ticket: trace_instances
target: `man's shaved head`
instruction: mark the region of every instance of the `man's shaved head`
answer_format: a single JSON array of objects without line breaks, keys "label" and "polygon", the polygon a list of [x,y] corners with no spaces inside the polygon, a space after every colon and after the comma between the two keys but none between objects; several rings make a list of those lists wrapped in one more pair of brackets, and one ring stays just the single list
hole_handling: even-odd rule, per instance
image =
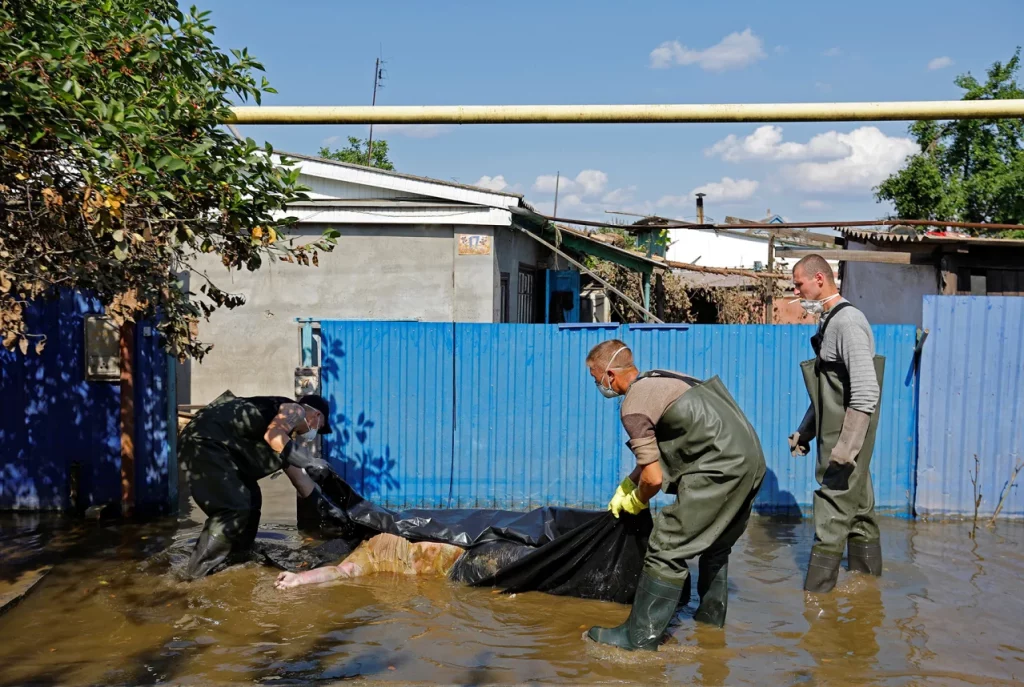
[{"label": "man's shaved head", "polygon": [[835,285],[835,277],[831,267],[825,259],[817,254],[812,254],[804,257],[796,263],[793,269],[794,276],[799,270],[806,277],[812,277],[820,272],[829,284]]},{"label": "man's shaved head", "polygon": [[[628,368],[634,365],[632,353],[625,343],[620,340],[614,339],[599,344],[590,351],[586,359],[587,367],[599,368],[603,372],[611,364],[616,368]],[[618,350],[625,348],[615,356]],[[611,360],[614,355],[614,361]]]}]

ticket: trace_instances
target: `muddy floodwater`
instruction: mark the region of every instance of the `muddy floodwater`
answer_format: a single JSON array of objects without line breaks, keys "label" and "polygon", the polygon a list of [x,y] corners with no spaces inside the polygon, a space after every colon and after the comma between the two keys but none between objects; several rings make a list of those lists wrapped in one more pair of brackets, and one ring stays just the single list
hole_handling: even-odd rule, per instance
[{"label": "muddy floodwater", "polygon": [[[30,570],[53,566],[32,592],[0,618],[0,685],[173,684],[329,684],[333,682],[486,684],[527,682],[740,685],[1006,685],[1024,682],[1024,526],[1007,522],[970,540],[970,525],[883,520],[885,571],[881,580],[844,573],[834,594],[814,599],[800,590],[813,533],[811,522],[755,517],[730,560],[730,613],[724,631],[693,625],[694,602],[674,620],[670,638],[657,654],[630,654],[596,646],[581,639],[587,626],[622,622],[629,607],[533,593],[510,596],[436,580],[381,575],[328,586],[275,591],[276,571],[250,562],[191,585],[178,580],[203,514],[194,510],[179,521],[131,527],[92,521],[75,525],[30,517],[0,516],[0,592]],[[260,540],[293,547],[303,543],[294,526],[294,496],[284,479],[264,481],[265,505]]]}]

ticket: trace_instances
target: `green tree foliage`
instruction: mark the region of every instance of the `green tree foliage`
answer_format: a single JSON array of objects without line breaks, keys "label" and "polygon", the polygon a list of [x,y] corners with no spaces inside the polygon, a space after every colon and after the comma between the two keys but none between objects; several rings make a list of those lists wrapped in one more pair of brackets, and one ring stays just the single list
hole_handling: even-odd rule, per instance
[{"label": "green tree foliage", "polygon": [[[1024,223],[1024,118],[994,120],[961,120],[949,122],[919,121],[910,126],[910,132],[923,151],[909,158],[905,167],[885,180],[876,190],[877,201],[890,201],[895,205],[896,217],[906,219],[928,219],[971,222]],[[1024,92],[1015,80],[1020,64],[1020,48],[1007,63],[993,63],[983,83],[968,73],[955,78],[955,84],[964,91],[962,100],[1015,99],[1024,98]]]},{"label": "green tree foliage", "polygon": [[28,329],[22,316],[29,301],[53,295],[57,288],[81,289],[98,297],[118,322],[159,316],[158,328],[169,350],[199,358],[210,349],[197,340],[197,321],[220,307],[235,307],[244,301],[204,280],[200,294],[189,294],[176,277],[200,254],[216,254],[227,269],[258,269],[267,258],[315,265],[319,251],[332,248],[334,234],[308,245],[295,245],[282,233],[295,219],[283,219],[287,203],[304,197],[293,162],[274,160],[270,146],[260,148],[250,139],[238,141],[219,125],[229,113],[230,100],[260,102],[261,93],[273,92],[265,79],[255,80],[262,66],[244,50],[227,55],[214,46],[207,12],[181,12],[174,0],[5,0],[0,3],[0,255],[0,339],[7,348],[41,348],[42,338]]},{"label": "green tree foliage", "polygon": [[394,167],[388,156],[388,142],[382,139],[372,141],[372,161],[369,152],[369,141],[349,136],[347,147],[333,150],[327,147],[321,148],[318,155],[323,158],[353,164],[393,171]]}]

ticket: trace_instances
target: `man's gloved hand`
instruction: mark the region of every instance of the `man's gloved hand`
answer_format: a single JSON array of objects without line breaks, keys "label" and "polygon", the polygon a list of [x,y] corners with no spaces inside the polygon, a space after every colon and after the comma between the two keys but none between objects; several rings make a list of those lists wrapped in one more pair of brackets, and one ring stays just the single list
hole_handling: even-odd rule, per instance
[{"label": "man's gloved hand", "polygon": [[282,458],[290,465],[304,469],[307,474],[316,482],[319,482],[327,476],[331,471],[329,464],[325,461],[319,458],[312,456],[308,450],[300,445],[295,440],[291,440],[285,447],[281,453]]},{"label": "man's gloved hand", "polygon": [[839,438],[829,457],[829,462],[845,466],[855,466],[856,458],[862,448],[870,422],[870,414],[848,408],[845,413],[843,425]]},{"label": "man's gloved hand", "polygon": [[640,493],[638,489],[628,493],[621,503],[621,510],[636,516],[643,510],[648,509],[648,504],[641,501],[639,495]]},{"label": "man's gloved hand", "polygon": [[612,498],[608,504],[608,508],[617,518],[622,508],[622,502],[625,497],[636,489],[636,486],[629,477],[625,477],[616,490]]},{"label": "man's gloved hand", "polygon": [[809,438],[797,431],[790,435],[788,439],[790,451],[793,457],[799,457],[808,455],[810,448]]},{"label": "man's gloved hand", "polygon": [[639,497],[640,492],[632,481],[627,478],[620,484],[615,495],[609,504],[608,508],[617,519],[622,511],[635,515],[639,514],[643,510],[648,508],[648,504],[643,503]]}]

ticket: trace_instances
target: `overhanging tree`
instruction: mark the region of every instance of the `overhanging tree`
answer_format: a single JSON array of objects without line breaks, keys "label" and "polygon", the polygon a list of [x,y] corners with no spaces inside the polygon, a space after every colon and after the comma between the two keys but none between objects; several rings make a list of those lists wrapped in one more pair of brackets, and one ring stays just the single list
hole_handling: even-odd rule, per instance
[{"label": "overhanging tree", "polygon": [[[921,152],[908,158],[906,166],[883,182],[875,191],[878,201],[892,201],[898,218],[1024,224],[1024,119],[993,120],[960,120],[949,122],[919,121],[910,126],[910,132],[921,147]],[[1020,48],[1007,63],[993,63],[983,83],[968,73],[957,77],[954,83],[964,91],[962,100],[1007,99],[1024,99],[1024,92],[1015,80],[1020,64]]]},{"label": "overhanging tree", "polygon": [[204,275],[200,294],[189,294],[177,278],[201,254],[216,254],[227,270],[256,269],[268,258],[315,265],[318,250],[331,250],[334,235],[300,246],[284,236],[294,219],[283,216],[288,203],[304,197],[293,162],[273,159],[271,146],[259,147],[250,138],[239,142],[220,126],[233,99],[260,102],[261,93],[273,92],[266,79],[253,76],[264,68],[244,50],[224,54],[213,44],[208,12],[182,12],[173,0],[5,0],[0,3],[0,249],[0,339],[6,348],[41,349],[42,338],[25,326],[27,303],[52,295],[60,288],[78,289],[98,297],[117,321],[157,318],[157,327],[170,351],[200,359],[210,348],[197,339],[197,321],[220,307],[235,307],[245,301],[223,291]]},{"label": "overhanging tree", "polygon": [[347,163],[393,171],[394,167],[388,156],[388,142],[382,139],[373,141],[371,153],[369,139],[364,140],[350,136],[347,147],[332,150],[328,147],[322,147],[319,151],[319,157]]}]

